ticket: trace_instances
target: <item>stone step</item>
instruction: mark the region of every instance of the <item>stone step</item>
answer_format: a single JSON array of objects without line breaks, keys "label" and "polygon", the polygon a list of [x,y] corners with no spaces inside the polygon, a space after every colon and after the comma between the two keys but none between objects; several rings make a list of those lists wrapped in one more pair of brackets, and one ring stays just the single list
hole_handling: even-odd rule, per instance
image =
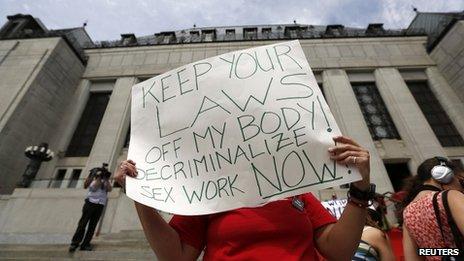
[{"label": "stone step", "polygon": [[109,249],[102,251],[103,250],[87,251],[77,251],[74,253],[68,253],[66,249],[66,251],[55,251],[51,250],[35,251],[14,251],[8,250],[0,252],[0,260],[68,260],[72,259],[76,260],[156,260],[155,254],[150,250],[127,250]]},{"label": "stone step", "polygon": [[142,230],[130,230],[112,234],[102,235],[95,238],[92,242],[94,249],[93,251],[83,251],[77,250],[73,253],[68,253],[69,244],[42,244],[38,245],[14,244],[0,244],[0,260],[64,260],[143,260],[157,260],[146,239]]},{"label": "stone step", "polygon": [[68,261],[75,260],[77,259],[69,258],[43,258],[39,257],[35,258],[31,257],[27,258],[13,257],[4,257],[0,260],[4,261],[2,260],[8,261],[6,260],[23,261],[27,261],[31,260],[36,261]]},{"label": "stone step", "polygon": [[18,244],[0,244],[0,252],[5,251],[31,251],[50,250],[54,250],[59,251],[68,249],[68,245],[45,244],[41,245]]},{"label": "stone step", "polygon": [[127,259],[134,260],[157,260],[155,255],[152,250],[138,251],[122,251],[108,250],[104,251],[80,252],[78,257],[85,260],[93,260],[97,259],[106,260],[129,260]]},{"label": "stone step", "polygon": [[[110,242],[98,242],[92,243],[94,250],[99,251],[99,250],[116,249],[126,250],[135,249],[142,249],[150,250],[150,246],[149,246],[148,242],[142,241],[118,241],[114,240]],[[13,251],[42,251],[46,250],[57,251],[67,251],[70,245],[14,245],[0,245],[0,251],[7,251],[5,250]]]},{"label": "stone step", "polygon": [[47,250],[41,250],[43,251],[35,250],[27,251],[7,250],[4,250],[0,251],[0,260],[4,260],[2,259],[6,258],[13,259],[11,258],[21,259],[27,259],[46,258],[56,260],[54,259],[61,258],[73,258],[72,254],[68,253],[67,251]]},{"label": "stone step", "polygon": [[98,241],[102,240],[102,241],[114,239],[133,239],[146,240],[146,238],[144,232],[140,230],[129,230],[125,231],[122,231],[118,233],[114,233],[102,235],[100,237],[93,239]]},{"label": "stone step", "polygon": [[156,260],[156,257],[146,241],[134,240],[113,240],[110,242],[95,242],[93,251],[81,251],[77,249],[73,254],[68,252],[69,245],[52,245],[51,244],[37,245],[0,244],[0,260],[83,260]]},{"label": "stone step", "polygon": [[115,249],[113,248],[122,249],[145,249],[149,250],[151,249],[147,241],[112,241],[110,242],[96,242],[92,245],[94,246],[96,250],[107,249]]}]

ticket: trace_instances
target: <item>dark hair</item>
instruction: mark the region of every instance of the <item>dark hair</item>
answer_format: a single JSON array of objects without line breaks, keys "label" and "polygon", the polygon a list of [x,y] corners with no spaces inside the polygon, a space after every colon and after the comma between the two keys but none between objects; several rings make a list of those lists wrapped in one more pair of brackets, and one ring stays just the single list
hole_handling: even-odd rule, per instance
[{"label": "dark hair", "polygon": [[380,213],[375,210],[368,208],[368,214],[366,218],[366,225],[377,228],[377,229],[382,230],[383,224],[382,217]]},{"label": "dark hair", "polygon": [[[401,205],[403,209],[415,198],[420,191],[422,184],[426,181],[432,178],[431,172],[432,168],[442,163],[435,157],[434,158],[430,158],[426,160],[420,164],[417,170],[417,175],[411,177],[406,180],[404,184],[403,190],[407,193],[404,200]],[[447,160],[446,165],[452,169],[456,173],[461,171],[459,167],[451,161]]]}]

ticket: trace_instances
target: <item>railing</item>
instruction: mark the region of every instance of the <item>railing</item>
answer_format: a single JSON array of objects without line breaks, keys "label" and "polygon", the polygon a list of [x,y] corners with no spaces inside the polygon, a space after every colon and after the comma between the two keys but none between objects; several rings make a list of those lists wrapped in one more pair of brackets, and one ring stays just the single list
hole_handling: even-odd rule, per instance
[{"label": "railing", "polygon": [[159,34],[151,36],[137,37],[137,43],[125,44],[123,40],[106,41],[102,41],[89,45],[85,46],[85,48],[108,48],[119,47],[138,46],[161,45],[175,44],[196,43],[224,42],[243,41],[268,40],[317,39],[346,38],[379,37],[421,36],[425,35],[424,30],[408,30],[404,29],[398,30],[380,30],[376,32],[368,32],[364,29],[346,29],[338,31],[336,34],[320,30],[306,29],[308,30],[299,30],[293,33],[285,33],[283,29],[275,32],[258,33],[251,39],[242,33],[228,34],[217,34],[212,40],[208,40],[204,37],[187,33],[176,33],[176,37],[172,34],[168,34],[164,36]]},{"label": "railing", "polygon": [[[60,189],[67,188],[82,189],[85,178],[81,178],[77,179],[65,178],[67,179],[34,179],[31,187],[34,188],[39,188]],[[111,183],[113,187],[120,187],[115,181],[113,178],[110,178],[110,183]]]}]

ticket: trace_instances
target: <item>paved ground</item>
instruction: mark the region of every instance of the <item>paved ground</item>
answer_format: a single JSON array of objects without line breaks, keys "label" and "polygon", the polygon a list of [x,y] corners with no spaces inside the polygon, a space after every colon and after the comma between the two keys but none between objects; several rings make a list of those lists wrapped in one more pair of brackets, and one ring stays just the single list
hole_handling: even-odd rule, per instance
[{"label": "paved ground", "polygon": [[124,231],[120,233],[102,236],[92,242],[94,245],[94,251],[81,251],[77,250],[73,253],[68,252],[69,244],[62,244],[30,245],[8,244],[0,244],[0,260],[157,260],[155,255],[149,246],[144,236],[142,231]]}]

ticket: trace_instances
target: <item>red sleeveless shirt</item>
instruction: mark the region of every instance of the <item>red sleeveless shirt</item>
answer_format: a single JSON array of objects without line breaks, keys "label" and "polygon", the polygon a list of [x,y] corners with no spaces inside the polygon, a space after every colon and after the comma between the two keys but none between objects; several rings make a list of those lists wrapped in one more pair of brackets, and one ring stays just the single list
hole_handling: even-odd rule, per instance
[{"label": "red sleeveless shirt", "polygon": [[304,210],[299,210],[293,206],[291,199],[274,201],[258,208],[244,208],[216,214],[200,216],[174,216],[169,223],[178,233],[182,241],[200,250],[205,247],[204,260],[318,260],[314,239],[314,230],[336,221],[311,193],[300,196],[305,204]]}]

